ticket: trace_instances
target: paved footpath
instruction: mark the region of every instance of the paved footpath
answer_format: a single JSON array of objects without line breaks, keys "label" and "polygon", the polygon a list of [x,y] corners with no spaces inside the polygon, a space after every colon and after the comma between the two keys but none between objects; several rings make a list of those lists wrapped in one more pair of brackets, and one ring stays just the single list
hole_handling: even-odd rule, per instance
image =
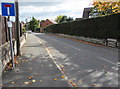
[{"label": "paved footpath", "polygon": [[70,87],[69,83],[67,81],[64,76],[61,72],[57,67],[53,61],[50,57],[46,50],[40,43],[38,40],[39,40],[39,38],[33,35],[29,34],[29,35],[25,44],[22,48],[21,53],[22,51],[22,56],[17,60],[21,63],[14,69],[16,70],[8,71],[4,71],[2,78],[3,86],[4,87]]}]

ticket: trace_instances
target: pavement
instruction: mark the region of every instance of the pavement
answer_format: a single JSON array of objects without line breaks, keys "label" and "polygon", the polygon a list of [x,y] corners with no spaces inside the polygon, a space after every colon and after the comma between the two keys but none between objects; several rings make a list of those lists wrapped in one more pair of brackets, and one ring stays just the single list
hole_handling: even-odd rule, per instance
[{"label": "pavement", "polygon": [[19,57],[18,60],[20,63],[14,70],[10,71],[4,71],[2,77],[3,87],[70,87],[70,85],[65,78],[65,77],[58,68],[50,57],[45,48],[39,42],[40,39],[37,37],[31,34],[29,34],[27,40],[25,44],[22,48],[21,53],[22,51],[22,56]]},{"label": "pavement", "polygon": [[[22,61],[18,67],[16,67],[16,69],[12,71],[4,71],[3,76],[3,86],[6,87],[57,87],[69,87],[73,86],[78,87],[118,87],[118,49],[106,47],[90,45],[90,44],[83,43],[68,39],[41,33],[32,33],[34,34],[29,34],[26,44],[23,46],[22,51],[22,56],[18,60]],[[28,79],[32,77],[32,79]]]}]

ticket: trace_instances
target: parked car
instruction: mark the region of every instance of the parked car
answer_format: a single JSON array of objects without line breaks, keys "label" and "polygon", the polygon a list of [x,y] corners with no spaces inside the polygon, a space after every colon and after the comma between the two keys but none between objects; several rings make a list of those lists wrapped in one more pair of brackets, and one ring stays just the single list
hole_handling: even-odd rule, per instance
[{"label": "parked car", "polygon": [[33,33],[32,32],[30,29],[28,32],[27,30],[28,34],[29,34]]}]

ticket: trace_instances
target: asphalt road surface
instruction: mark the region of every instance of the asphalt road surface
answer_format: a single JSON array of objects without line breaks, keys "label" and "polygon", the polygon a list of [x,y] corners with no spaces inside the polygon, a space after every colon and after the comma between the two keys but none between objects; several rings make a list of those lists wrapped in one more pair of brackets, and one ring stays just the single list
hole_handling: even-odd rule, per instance
[{"label": "asphalt road surface", "polygon": [[42,44],[47,51],[51,58],[57,66],[67,77],[74,86],[83,87],[104,87],[118,87],[118,49],[113,48],[96,46],[83,43],[82,43],[65,38],[63,38],[46,34],[36,33],[38,34],[34,33],[30,35],[34,35],[38,37],[39,39],[40,44]]},{"label": "asphalt road surface", "polygon": [[100,87],[105,87],[103,88],[109,87],[108,89],[112,89],[110,87],[113,89],[117,89],[114,87],[118,87],[118,49],[102,46],[92,45],[85,43],[83,43],[66,38],[56,36],[42,33],[32,33],[30,34],[29,34],[25,44],[24,45],[21,50],[22,54],[18,59],[19,63],[14,70],[8,71],[4,71],[2,75],[2,79],[3,87],[71,87],[89,87]]}]

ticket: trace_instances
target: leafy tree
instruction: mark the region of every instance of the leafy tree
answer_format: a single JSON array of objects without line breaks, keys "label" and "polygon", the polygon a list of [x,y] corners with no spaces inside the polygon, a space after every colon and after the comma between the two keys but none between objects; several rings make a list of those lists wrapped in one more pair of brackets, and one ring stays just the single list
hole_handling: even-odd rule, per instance
[{"label": "leafy tree", "polygon": [[57,16],[58,17],[54,20],[58,23],[61,23],[66,22],[73,21],[73,18],[65,16],[66,15],[61,15]]},{"label": "leafy tree", "polygon": [[34,33],[38,27],[39,29],[39,20],[35,19],[37,18],[32,17],[32,18],[28,24],[28,29],[32,30]]},{"label": "leafy tree", "polygon": [[41,20],[40,22],[45,22],[45,20]]},{"label": "leafy tree", "polygon": [[93,2],[93,6],[94,6],[92,9],[91,13],[94,13],[92,14],[97,13],[98,13],[98,16],[101,16],[108,15],[116,13],[120,13],[120,1],[116,2]]},{"label": "leafy tree", "polygon": [[72,17],[68,17],[67,20],[67,22],[72,21],[73,21],[73,18]]},{"label": "leafy tree", "polygon": [[57,18],[55,20],[56,22],[61,23],[65,21],[66,21],[67,17],[68,16],[62,15],[61,15],[57,16]]}]

